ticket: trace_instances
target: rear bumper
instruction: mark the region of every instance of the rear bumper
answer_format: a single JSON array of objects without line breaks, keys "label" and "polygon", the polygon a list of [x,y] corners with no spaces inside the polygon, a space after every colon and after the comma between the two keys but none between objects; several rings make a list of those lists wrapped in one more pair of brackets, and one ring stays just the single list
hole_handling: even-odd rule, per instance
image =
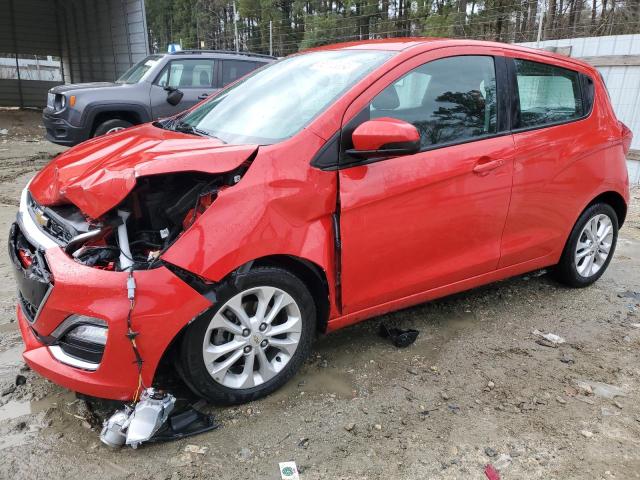
[{"label": "rear bumper", "polygon": [[64,119],[56,117],[47,113],[46,109],[43,113],[43,123],[46,130],[45,138],[54,143],[66,146],[74,146],[88,139],[90,135],[88,128],[74,126]]}]

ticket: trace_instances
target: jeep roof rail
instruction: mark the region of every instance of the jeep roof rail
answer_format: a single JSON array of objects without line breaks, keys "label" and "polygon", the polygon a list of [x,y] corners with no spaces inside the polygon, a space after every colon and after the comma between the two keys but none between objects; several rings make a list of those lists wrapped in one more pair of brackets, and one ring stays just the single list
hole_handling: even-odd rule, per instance
[{"label": "jeep roof rail", "polygon": [[169,55],[193,54],[210,53],[218,54],[237,55],[253,57],[272,59],[277,59],[277,57],[272,56],[264,54],[255,53],[243,51],[243,52],[220,50],[192,49],[194,50],[183,50],[169,53]]}]

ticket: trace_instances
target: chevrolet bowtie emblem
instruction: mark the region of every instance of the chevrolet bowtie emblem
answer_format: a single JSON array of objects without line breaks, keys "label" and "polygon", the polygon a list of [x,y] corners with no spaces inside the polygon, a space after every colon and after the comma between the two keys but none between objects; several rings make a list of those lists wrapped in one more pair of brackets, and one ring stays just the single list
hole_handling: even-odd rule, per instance
[{"label": "chevrolet bowtie emblem", "polygon": [[47,226],[49,221],[48,217],[46,217],[42,211],[36,209],[34,213],[35,215],[35,219],[38,224],[42,226]]}]

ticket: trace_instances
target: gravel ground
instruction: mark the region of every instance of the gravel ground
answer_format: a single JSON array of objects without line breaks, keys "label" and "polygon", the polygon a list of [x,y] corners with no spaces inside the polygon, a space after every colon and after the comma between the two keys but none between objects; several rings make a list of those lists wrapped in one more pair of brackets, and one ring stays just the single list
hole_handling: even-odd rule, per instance
[{"label": "gravel ground", "polygon": [[[619,240],[617,252],[606,274],[592,287],[580,290],[564,289],[541,271],[385,316],[318,339],[313,357],[285,388],[266,399],[236,408],[210,408],[222,425],[218,430],[182,441],[113,451],[99,443],[99,420],[94,413],[100,405],[88,404],[25,368],[20,358],[21,343],[14,317],[14,286],[5,249],[0,249],[0,399],[0,478],[134,478],[138,479],[235,478],[277,479],[279,461],[297,461],[303,479],[424,479],[483,478],[486,464],[494,465],[503,479],[640,478],[640,201],[640,188],[632,190],[633,203]],[[0,137],[0,228],[6,233],[15,215],[18,193],[31,176],[61,149],[40,139],[39,113],[0,111],[0,127],[10,131]],[[421,330],[416,343],[405,350],[396,349],[376,334],[380,321]],[[533,330],[558,334],[567,341],[556,347],[544,346]]]}]

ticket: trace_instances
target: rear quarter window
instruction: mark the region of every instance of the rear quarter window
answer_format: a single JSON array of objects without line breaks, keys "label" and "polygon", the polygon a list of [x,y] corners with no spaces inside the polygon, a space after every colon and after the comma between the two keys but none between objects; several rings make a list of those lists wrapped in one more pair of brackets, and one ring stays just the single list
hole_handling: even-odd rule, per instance
[{"label": "rear quarter window", "polygon": [[230,60],[224,60],[222,63],[222,86],[225,86],[244,76],[262,65],[262,64],[250,61]]},{"label": "rear quarter window", "polygon": [[514,59],[515,65],[520,111],[520,118],[515,128],[528,128],[566,122],[583,117],[587,110],[583,100],[582,75],[575,71],[546,64],[518,59]]}]

